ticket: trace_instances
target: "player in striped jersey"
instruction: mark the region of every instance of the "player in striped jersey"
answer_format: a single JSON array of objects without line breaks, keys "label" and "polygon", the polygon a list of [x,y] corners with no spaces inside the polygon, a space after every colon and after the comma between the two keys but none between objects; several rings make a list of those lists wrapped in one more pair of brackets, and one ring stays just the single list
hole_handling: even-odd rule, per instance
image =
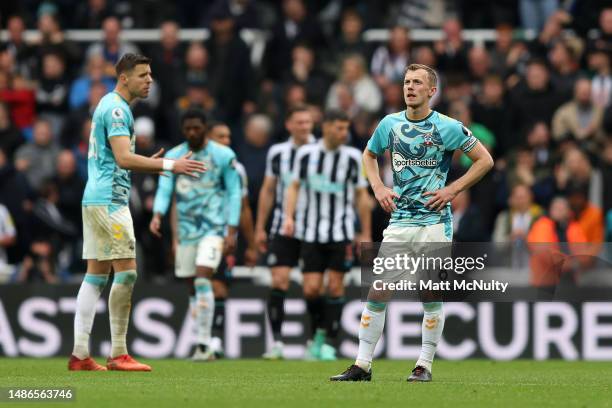
[{"label": "player in striped jersey", "polygon": [[[292,174],[292,182],[288,189],[284,217],[283,234],[301,240],[301,256],[303,263],[303,289],[314,337],[307,347],[306,359],[336,360],[335,343],[339,329],[344,301],[344,275],[353,265],[352,242],[355,237],[355,207],[359,215],[361,234],[356,242],[371,242],[371,202],[363,172],[360,150],[344,145],[348,139],[350,120],[343,111],[331,110],[325,113],[322,129],[322,139],[313,144],[302,146],[297,152]],[[323,276],[326,271],[328,275],[326,298],[322,296],[324,283]]]},{"label": "player in striped jersey", "polygon": [[[215,306],[212,331],[211,348],[217,358],[223,357],[223,352],[222,341],[225,328],[225,302],[228,296],[228,286],[231,281],[231,271],[235,261],[234,254],[228,254],[217,269],[212,278],[213,290],[215,301]],[[244,263],[248,266],[255,266],[257,259],[257,252],[254,239],[254,232],[253,217],[248,198],[248,179],[245,168],[240,162],[236,161],[235,166],[241,181],[242,200],[239,229],[247,245],[244,255]],[[225,123],[212,121],[208,127],[208,138],[220,144],[230,147],[231,143],[231,132],[229,127]]]},{"label": "player in striped jersey", "polygon": [[[260,190],[255,234],[258,250],[263,253],[268,252],[267,263],[271,269],[272,277],[272,286],[267,306],[268,315],[271,325],[274,338],[274,345],[263,357],[267,359],[283,359],[283,347],[281,333],[281,329],[284,318],[284,301],[289,285],[289,276],[291,268],[297,266],[300,252],[300,243],[296,238],[284,236],[281,231],[286,189],[291,181],[291,173],[297,149],[304,144],[315,142],[312,134],[313,122],[312,116],[307,106],[296,106],[289,111],[286,118],[285,125],[290,135],[286,142],[273,145],[268,152],[264,182]],[[271,223],[269,244],[266,228],[270,211],[274,212]]]},{"label": "player in striped jersey", "polygon": [[[410,64],[406,70],[403,89],[407,110],[388,115],[379,123],[363,154],[364,166],[376,198],[384,210],[391,213],[391,220],[383,235],[383,243],[407,243],[406,251],[415,244],[452,242],[452,217],[450,203],[457,194],[473,185],[493,167],[493,160],[487,151],[465,126],[458,121],[430,109],[429,102],[437,89],[437,75],[432,68],[419,64]],[[385,312],[390,293],[377,291],[371,288],[368,297],[368,301],[363,311],[359,331],[359,348],[356,362],[341,374],[331,377],[331,381],[371,381],[371,363],[375,347],[384,329]],[[420,356],[407,381],[414,382],[432,381],[431,369],[437,345],[441,337],[444,324],[443,302],[430,300],[423,303],[424,315],[422,326],[422,346]],[[454,150],[461,150],[473,161],[472,165],[463,176],[446,186],[446,180]],[[387,150],[391,153],[393,176],[393,189],[386,187],[380,178],[377,158]],[[396,279],[396,274],[389,270],[391,279]]]}]

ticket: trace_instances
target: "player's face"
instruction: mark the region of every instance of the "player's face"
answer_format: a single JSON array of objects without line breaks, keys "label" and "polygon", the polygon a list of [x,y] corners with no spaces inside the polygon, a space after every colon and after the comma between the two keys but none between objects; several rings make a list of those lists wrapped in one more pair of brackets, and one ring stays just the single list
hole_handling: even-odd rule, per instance
[{"label": "player's face", "polygon": [[229,127],[223,125],[219,125],[211,129],[209,133],[209,137],[216,142],[228,146],[231,144],[231,133]]},{"label": "player's face", "polygon": [[411,108],[418,108],[428,104],[430,99],[435,92],[436,88],[430,85],[426,71],[422,69],[419,69],[414,71],[407,71],[404,80],[404,85],[403,89],[404,93],[404,98],[407,106]]},{"label": "player's face", "polygon": [[307,111],[299,111],[293,113],[286,123],[287,130],[289,131],[291,135],[298,139],[302,142],[306,141],[308,136],[312,133],[313,121],[311,113]]},{"label": "player's face", "polygon": [[336,120],[332,122],[328,122],[324,124],[324,136],[328,138],[332,145],[336,147],[345,144],[348,140],[350,122],[347,121]]},{"label": "player's face", "polygon": [[127,86],[128,90],[132,96],[140,98],[146,98],[149,93],[150,87],[153,81],[150,65],[145,64],[140,64],[135,66],[132,70],[122,75],[126,75]]},{"label": "player's face", "polygon": [[190,148],[195,149],[199,149],[202,145],[205,137],[206,131],[206,126],[200,119],[196,118],[190,118],[183,121],[182,127],[182,131],[189,144]]}]

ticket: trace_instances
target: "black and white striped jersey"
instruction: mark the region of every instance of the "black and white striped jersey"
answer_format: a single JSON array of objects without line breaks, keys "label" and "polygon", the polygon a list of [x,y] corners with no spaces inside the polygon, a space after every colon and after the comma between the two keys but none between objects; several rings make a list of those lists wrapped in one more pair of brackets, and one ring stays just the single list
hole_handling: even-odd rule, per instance
[{"label": "black and white striped jersey", "polygon": [[354,206],[356,189],[368,187],[363,170],[361,152],[355,148],[343,145],[334,150],[328,150],[321,139],[319,142],[301,147],[297,152],[292,174],[294,179],[300,179],[300,193],[296,207],[295,222],[295,237],[306,242],[326,243],[351,241],[354,237],[355,213]]},{"label": "black and white striped jersey", "polygon": [[237,171],[240,178],[241,184],[241,197],[248,197],[248,179],[247,175],[246,170],[242,164],[242,163],[236,161],[235,165],[236,171]]},{"label": "black and white striped jersey", "polygon": [[[297,150],[300,147],[294,143],[293,137],[290,137],[287,141],[271,146],[267,154],[265,175],[275,177],[277,181],[276,186],[274,206],[272,210],[272,221],[270,231],[270,236],[279,235],[282,227],[284,216],[284,209],[286,201],[286,190],[292,180],[291,174]],[[308,140],[309,144],[314,143],[316,140],[312,134]],[[300,194],[299,200],[303,199]]]}]

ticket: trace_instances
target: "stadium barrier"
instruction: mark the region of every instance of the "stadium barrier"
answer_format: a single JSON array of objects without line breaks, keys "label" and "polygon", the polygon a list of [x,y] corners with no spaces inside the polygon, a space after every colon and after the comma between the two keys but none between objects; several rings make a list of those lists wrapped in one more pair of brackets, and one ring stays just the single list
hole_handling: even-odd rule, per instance
[{"label": "stadium barrier", "polygon": [[[446,322],[443,338],[438,349],[438,358],[456,360],[471,358],[487,358],[497,360],[508,360],[520,358],[577,360],[612,360],[612,302],[531,302],[501,302],[445,303]],[[43,357],[69,355],[73,344],[73,321],[78,285],[31,285],[0,285],[0,356]],[[185,286],[179,284],[159,285],[141,283],[136,285],[127,347],[136,355],[151,358],[187,358],[195,344],[194,323],[189,312]],[[229,358],[251,358],[260,356],[272,338],[265,320],[265,300],[269,289],[251,283],[237,282],[231,287],[231,297],[226,304],[225,352]],[[376,350],[377,357],[413,360],[419,356],[422,310],[419,302],[391,302],[388,307],[385,332]],[[287,315],[283,330],[288,358],[302,358],[307,334],[306,309],[298,286],[293,285],[286,306]],[[348,301],[344,310],[339,345],[340,355],[351,358],[356,355],[358,328],[363,305],[359,300],[359,288],[351,287],[347,291]],[[90,347],[94,355],[107,355],[110,347],[107,300],[108,287],[99,302]]]}]

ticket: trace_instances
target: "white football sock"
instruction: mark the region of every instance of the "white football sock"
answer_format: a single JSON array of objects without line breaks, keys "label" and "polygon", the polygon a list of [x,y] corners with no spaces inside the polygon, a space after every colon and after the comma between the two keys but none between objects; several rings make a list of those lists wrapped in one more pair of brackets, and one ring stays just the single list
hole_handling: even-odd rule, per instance
[{"label": "white football sock", "polygon": [[423,304],[424,312],[422,327],[422,347],[420,355],[416,365],[426,367],[431,373],[432,365],[437,346],[442,334],[445,320],[442,302],[431,302]]},{"label": "white football sock", "polygon": [[208,346],[210,344],[213,320],[215,303],[214,300],[214,296],[210,279],[200,277],[195,279],[196,299],[197,299],[196,308],[197,343]]},{"label": "white football sock", "polygon": [[368,302],[362,313],[359,331],[359,346],[357,358],[355,364],[364,370],[369,371],[371,367],[372,357],[377,343],[384,329],[385,317],[385,304],[376,302]]},{"label": "white football sock", "polygon": [[126,338],[131,308],[131,300],[134,284],[136,280],[137,274],[135,270],[126,270],[128,271],[115,272],[109,298],[109,310],[111,334],[111,358],[126,354],[128,354],[126,342]]},{"label": "white football sock", "polygon": [[95,315],[98,300],[107,283],[108,275],[96,274],[86,274],[80,287],[76,301],[76,310],[74,324],[74,346],[72,354],[78,358],[83,359],[89,357],[89,341]]}]

